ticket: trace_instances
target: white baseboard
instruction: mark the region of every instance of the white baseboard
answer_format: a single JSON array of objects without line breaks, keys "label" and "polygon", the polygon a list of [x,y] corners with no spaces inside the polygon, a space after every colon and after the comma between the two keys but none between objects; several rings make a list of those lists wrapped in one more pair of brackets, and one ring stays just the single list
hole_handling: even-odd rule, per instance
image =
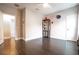
[{"label": "white baseboard", "polygon": [[4,37],[4,39],[10,39],[12,37]]},{"label": "white baseboard", "polygon": [[[68,39],[64,39],[62,38],[63,39],[60,38],[50,37],[53,38],[62,40],[66,40]],[[77,42],[77,40],[71,39],[73,40],[69,40],[69,41],[73,41]]]},{"label": "white baseboard", "polygon": [[4,41],[2,41],[1,43],[0,41],[0,45],[4,43]]},{"label": "white baseboard", "polygon": [[25,39],[26,38],[20,37],[16,37],[15,40]]}]

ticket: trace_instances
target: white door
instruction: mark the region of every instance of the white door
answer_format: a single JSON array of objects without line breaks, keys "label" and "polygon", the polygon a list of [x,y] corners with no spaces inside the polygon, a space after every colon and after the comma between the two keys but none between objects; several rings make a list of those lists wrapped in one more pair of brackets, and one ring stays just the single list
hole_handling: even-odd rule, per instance
[{"label": "white door", "polygon": [[72,15],[68,15],[66,19],[66,40],[70,40],[74,41],[75,36],[76,24],[76,19],[77,21],[76,16],[75,14],[70,14]]}]

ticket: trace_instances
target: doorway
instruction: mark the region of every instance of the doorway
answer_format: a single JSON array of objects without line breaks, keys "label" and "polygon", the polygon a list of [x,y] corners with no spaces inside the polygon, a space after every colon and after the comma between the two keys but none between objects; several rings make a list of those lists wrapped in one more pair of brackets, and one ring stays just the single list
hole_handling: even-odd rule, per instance
[{"label": "doorway", "polygon": [[[12,50],[15,49],[15,44],[16,32],[16,26],[15,22],[16,24],[15,20],[15,16],[7,14],[3,14],[3,26],[4,38],[4,50],[5,48],[4,53],[6,54],[10,54],[8,53],[13,54],[15,52],[12,52],[16,50]],[[11,52],[10,53],[11,50],[13,51]]]}]

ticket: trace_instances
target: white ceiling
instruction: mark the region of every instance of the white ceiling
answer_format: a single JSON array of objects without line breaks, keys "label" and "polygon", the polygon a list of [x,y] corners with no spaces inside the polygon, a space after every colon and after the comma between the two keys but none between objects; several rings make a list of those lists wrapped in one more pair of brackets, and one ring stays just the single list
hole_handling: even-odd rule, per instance
[{"label": "white ceiling", "polygon": [[32,10],[33,11],[38,12],[45,15],[52,13],[57,12],[61,10],[63,10],[74,6],[78,4],[66,3],[50,3],[49,5],[50,7],[45,8],[44,9],[43,4],[19,4],[26,7]]},{"label": "white ceiling", "polygon": [[[19,6],[23,8],[24,7],[28,8],[33,11],[36,12],[40,13],[44,15],[45,15],[56,12],[69,8],[77,5],[76,3],[49,3],[49,5],[50,7],[45,8],[43,7],[43,3],[18,3]],[[13,8],[15,7],[14,4],[10,4],[12,3],[8,4],[7,3],[5,4],[0,4],[0,5],[9,6]]]}]

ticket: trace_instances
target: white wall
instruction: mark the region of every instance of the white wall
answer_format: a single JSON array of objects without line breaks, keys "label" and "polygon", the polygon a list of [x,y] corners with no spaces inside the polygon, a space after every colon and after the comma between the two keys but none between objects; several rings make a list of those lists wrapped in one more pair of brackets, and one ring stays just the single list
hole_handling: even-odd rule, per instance
[{"label": "white wall", "polygon": [[[51,24],[51,37],[54,38],[66,40],[76,40],[74,39],[75,37],[76,23],[77,18],[76,20],[77,14],[76,15],[77,10],[76,12],[76,7],[72,7],[74,8],[71,8],[58,12],[51,14],[47,15],[47,17],[51,19],[52,22],[53,20],[53,24]],[[56,15],[61,15],[61,19],[56,19]]]},{"label": "white wall", "polygon": [[26,8],[26,17],[25,22],[26,20],[26,26],[25,24],[26,27],[26,31],[25,29],[26,33],[26,40],[30,40],[42,37],[42,15],[39,14],[30,10]]},{"label": "white wall", "polygon": [[0,10],[0,43],[1,45],[4,41],[3,34],[3,14]]},{"label": "white wall", "polygon": [[77,12],[78,16],[78,33],[77,31],[78,37],[78,41],[79,39],[79,4],[77,8],[78,10],[78,14]]}]

